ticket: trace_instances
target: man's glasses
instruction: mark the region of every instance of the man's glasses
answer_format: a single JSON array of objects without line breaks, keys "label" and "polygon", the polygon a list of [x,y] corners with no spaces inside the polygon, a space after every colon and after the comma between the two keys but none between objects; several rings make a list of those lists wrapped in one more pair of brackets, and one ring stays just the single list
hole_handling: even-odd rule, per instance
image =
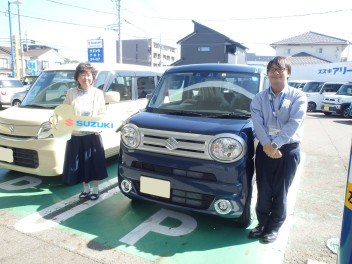
[{"label": "man's glasses", "polygon": [[269,67],[269,72],[272,73],[274,73],[276,71],[280,73],[284,72],[287,68],[277,68],[271,67],[270,69]]}]

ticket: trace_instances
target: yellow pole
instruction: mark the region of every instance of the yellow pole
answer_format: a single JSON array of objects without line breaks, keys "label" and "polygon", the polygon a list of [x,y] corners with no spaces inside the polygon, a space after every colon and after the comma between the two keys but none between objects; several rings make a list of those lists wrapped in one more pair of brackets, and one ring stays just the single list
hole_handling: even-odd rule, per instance
[{"label": "yellow pole", "polygon": [[13,39],[15,54],[15,68],[16,76],[19,80],[20,78],[18,64],[18,54],[17,43],[15,35],[13,35]]}]

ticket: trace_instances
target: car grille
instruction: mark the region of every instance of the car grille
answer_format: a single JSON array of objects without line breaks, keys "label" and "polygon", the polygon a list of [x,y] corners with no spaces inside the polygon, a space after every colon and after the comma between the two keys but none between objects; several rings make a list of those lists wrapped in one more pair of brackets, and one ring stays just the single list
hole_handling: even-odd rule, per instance
[{"label": "car grille", "polygon": [[200,159],[213,160],[208,153],[208,147],[209,143],[213,136],[197,134],[175,132],[171,131],[154,130],[150,129],[140,128],[141,136],[141,142],[138,148],[140,150],[164,154],[187,157]]},{"label": "car grille", "polygon": [[141,196],[160,201],[161,202],[165,202],[188,207],[199,209],[208,209],[212,203],[215,197],[212,195],[198,193],[185,191],[176,189],[172,189],[171,191],[171,195],[170,199],[166,199],[161,197],[140,193],[140,182],[138,181],[133,181],[133,183],[136,189]]},{"label": "car grille", "polygon": [[183,177],[201,180],[206,181],[216,182],[217,181],[215,175],[211,173],[193,171],[177,169],[170,167],[157,165],[153,164],[145,163],[139,161],[135,161],[132,163],[132,167],[142,170],[146,171],[153,172],[161,173],[178,177]]},{"label": "car grille", "polygon": [[15,160],[11,164],[24,167],[33,168],[37,168],[39,164],[38,159],[38,155],[37,151],[25,149],[17,148],[12,148],[13,154],[13,160]]}]

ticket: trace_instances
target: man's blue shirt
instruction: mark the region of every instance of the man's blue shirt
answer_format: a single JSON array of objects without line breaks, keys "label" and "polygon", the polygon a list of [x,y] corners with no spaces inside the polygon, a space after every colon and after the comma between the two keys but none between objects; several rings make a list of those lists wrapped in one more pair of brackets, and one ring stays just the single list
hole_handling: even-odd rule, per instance
[{"label": "man's blue shirt", "polygon": [[[287,85],[276,97],[272,91],[271,87],[257,94],[251,102],[251,115],[256,135],[262,146],[264,146],[269,143],[273,142],[280,148],[283,144],[298,143],[302,142],[303,130],[303,122],[306,114],[307,106],[307,102],[306,95],[302,91]],[[272,132],[276,130],[276,134]]]}]

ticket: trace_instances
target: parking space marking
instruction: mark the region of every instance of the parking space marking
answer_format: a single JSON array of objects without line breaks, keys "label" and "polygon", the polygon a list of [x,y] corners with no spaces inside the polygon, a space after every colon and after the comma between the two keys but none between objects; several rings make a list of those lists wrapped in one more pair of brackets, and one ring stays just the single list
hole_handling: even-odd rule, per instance
[{"label": "parking space marking", "polygon": [[[95,201],[87,200],[83,203],[78,203],[76,207],[74,204],[78,202],[78,194],[46,208],[25,217],[15,224],[15,228],[19,231],[26,233],[30,233],[39,232],[53,227],[83,211],[91,207],[100,203],[106,199],[119,192],[119,188],[113,188],[106,192],[102,192],[99,199]],[[117,184],[117,179],[116,177],[99,185],[101,189],[106,189],[112,186]],[[65,208],[67,209],[50,219],[46,219],[46,217],[56,212]]]}]

